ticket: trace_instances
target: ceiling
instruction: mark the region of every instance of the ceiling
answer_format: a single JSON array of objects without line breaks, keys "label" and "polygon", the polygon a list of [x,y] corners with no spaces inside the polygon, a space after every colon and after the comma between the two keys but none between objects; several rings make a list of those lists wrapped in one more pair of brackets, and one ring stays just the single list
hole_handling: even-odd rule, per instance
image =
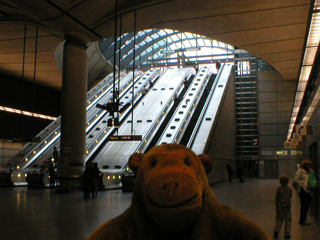
[{"label": "ceiling", "polygon": [[309,19],[310,5],[314,1],[306,0],[270,0],[266,1],[246,0],[213,1],[203,0],[192,1],[184,0],[95,0],[0,0],[0,71],[29,81],[33,81],[52,88],[61,89],[62,74],[55,62],[55,51],[57,47],[63,40],[65,35],[76,37],[88,43],[114,36],[114,16],[117,11],[117,25],[121,27],[121,33],[133,32],[135,28],[135,15],[136,17],[136,31],[153,28],[160,29],[164,28],[195,33],[227,43],[257,55],[274,67],[287,81],[298,81]]}]

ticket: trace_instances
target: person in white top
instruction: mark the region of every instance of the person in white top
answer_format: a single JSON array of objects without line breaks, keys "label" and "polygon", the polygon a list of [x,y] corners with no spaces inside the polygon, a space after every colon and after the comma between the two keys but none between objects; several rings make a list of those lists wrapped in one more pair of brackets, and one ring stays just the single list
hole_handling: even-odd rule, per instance
[{"label": "person in white top", "polygon": [[312,193],[311,189],[308,188],[308,181],[313,164],[310,160],[306,159],[301,163],[301,168],[298,169],[295,175],[294,180],[298,185],[299,187],[298,189],[301,207],[300,210],[300,216],[299,223],[302,225],[310,225],[310,224],[307,220],[307,215],[312,198]]}]

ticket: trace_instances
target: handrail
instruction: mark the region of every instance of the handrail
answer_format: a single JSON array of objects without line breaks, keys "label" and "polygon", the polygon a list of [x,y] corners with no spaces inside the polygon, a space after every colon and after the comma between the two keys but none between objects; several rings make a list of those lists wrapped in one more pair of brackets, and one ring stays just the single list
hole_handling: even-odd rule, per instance
[{"label": "handrail", "polygon": [[[52,148],[53,145],[58,145],[60,140],[60,130],[61,126],[57,122],[61,122],[61,115],[56,121],[52,123],[41,132],[45,131],[49,133],[46,138],[42,138],[41,142],[36,144],[30,143],[28,144],[28,148],[24,148],[14,157],[18,156],[15,162],[11,164],[11,169],[19,171],[28,168],[35,161],[37,161],[40,156],[47,151]],[[103,81],[103,84],[98,84],[98,87],[91,89],[87,95],[88,97],[91,95],[90,99],[87,100],[87,104],[89,107],[87,113],[92,107],[92,99],[100,99],[107,94],[111,89],[109,85],[112,78],[113,74],[109,74]],[[54,124],[55,128],[50,130],[48,129]],[[99,91],[99,97],[97,97],[97,94],[91,94]],[[87,118],[87,122],[93,118],[91,117]],[[91,129],[87,127],[86,132],[87,132]],[[93,113],[92,116],[93,116],[97,113]],[[26,154],[21,154],[22,151]],[[103,90],[107,88],[104,92]]]},{"label": "handrail", "polygon": [[[197,95],[197,97],[193,100],[191,108],[189,108],[189,110],[190,114],[186,114],[183,120],[183,122],[180,128],[180,129],[184,129],[182,131],[178,131],[174,138],[177,144],[181,139],[185,131],[185,129],[188,125],[193,114],[190,113],[193,112],[194,112],[200,99],[204,92],[205,86],[203,85],[201,85],[201,87],[198,92]],[[209,77],[207,76],[211,76],[211,73],[209,71],[206,77],[207,79],[202,82],[206,85],[207,85]]]},{"label": "handrail", "polygon": [[211,88],[210,93],[208,96],[204,105],[198,119],[193,131],[187,144],[187,146],[189,149],[192,145],[195,137],[198,131],[200,125],[202,121],[208,106],[210,102],[215,89],[217,85],[219,79],[221,75],[221,73],[225,65],[223,65],[220,69],[214,81],[214,83],[212,87]]},{"label": "handrail", "polygon": [[155,129],[159,127],[161,124],[165,116],[166,115],[162,113],[166,113],[166,112],[172,103],[174,103],[174,96],[179,94],[183,88],[183,82],[185,78],[192,74],[190,69],[188,72],[186,72],[184,76],[183,76],[179,86],[180,86],[176,92],[172,94],[172,95],[168,101],[165,105],[165,106],[157,117],[156,120],[149,129],[147,133],[144,138],[136,149],[135,153],[136,152],[143,152],[147,148],[146,146],[150,144],[151,140],[149,142],[148,139],[152,139],[154,137],[151,135],[155,135],[156,133]]},{"label": "handrail", "polygon": [[[193,98],[192,102],[190,102],[188,106],[190,106],[186,110],[190,111],[189,112],[193,110],[198,100],[199,95],[201,95],[202,89],[205,87],[203,86],[206,81],[206,79],[208,76],[207,75],[203,77],[199,83],[200,84],[197,90],[194,94],[192,98]],[[182,133],[184,131],[180,131],[185,125],[188,122],[190,114],[185,114],[180,122],[179,128],[176,129],[179,130],[174,132],[174,136],[170,136],[170,141],[176,143],[178,143],[178,139]],[[191,88],[192,90],[192,87],[191,87],[194,82],[195,81],[199,79],[199,76],[202,77],[201,74],[203,73],[203,69],[205,69],[207,68],[206,74],[207,74],[213,70],[211,70],[211,66],[207,66],[202,68],[199,70],[192,83],[189,87],[187,92],[188,94]],[[157,144],[160,144],[160,142],[164,137],[168,130],[169,126],[169,124],[166,129],[161,136]],[[183,102],[181,102],[177,108],[176,114],[181,105],[182,106],[183,106]]]},{"label": "handrail", "polygon": [[[154,122],[145,135],[145,136],[140,143],[136,149],[135,152],[143,152],[146,148],[147,144],[151,143],[147,141],[148,142],[144,141],[151,136],[153,132],[155,135],[154,130],[157,126],[161,125],[161,124],[160,120],[158,123],[159,117],[160,119],[166,116],[162,113],[169,108],[168,103],[172,101],[173,101],[175,93],[174,92],[168,101],[164,106],[165,106],[160,112],[156,119],[158,120]],[[113,171],[112,174],[120,174],[120,175],[127,171],[128,163],[123,167],[123,168],[116,172]],[[183,85],[183,82],[186,76],[192,74],[192,72],[191,70],[186,73],[185,74],[182,79],[180,84],[179,85],[179,90],[181,90]],[[104,174],[108,173],[108,170],[107,170],[103,172],[105,173]]]},{"label": "handrail", "polygon": [[[115,127],[110,128],[106,127],[102,129],[101,128],[100,134],[96,136],[96,138],[88,145],[86,147],[87,154],[86,159],[88,160],[92,155],[96,149],[100,147],[100,146],[111,133],[114,128]],[[134,104],[142,97],[140,93],[141,93],[143,87],[146,86],[147,82],[151,80],[154,80],[158,73],[156,72],[152,73],[148,78],[145,79],[145,84],[142,84],[137,90],[133,100],[134,100]],[[126,109],[124,113],[120,116],[120,121],[121,121],[126,117],[128,112],[130,112],[130,109]],[[130,98],[125,102],[130,103],[132,100],[132,98]],[[100,143],[93,146],[91,146],[95,143]],[[99,140],[98,141],[98,142],[95,141]]]}]

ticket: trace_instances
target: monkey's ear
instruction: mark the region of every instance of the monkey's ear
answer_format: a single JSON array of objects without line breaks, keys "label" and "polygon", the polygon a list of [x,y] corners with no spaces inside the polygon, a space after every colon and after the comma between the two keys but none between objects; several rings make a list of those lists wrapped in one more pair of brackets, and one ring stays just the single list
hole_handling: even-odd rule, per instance
[{"label": "monkey's ear", "polygon": [[213,167],[212,160],[210,157],[210,156],[203,154],[198,155],[199,158],[202,163],[205,170],[208,175],[209,171],[210,173]]},{"label": "monkey's ear", "polygon": [[129,162],[128,160],[129,166],[135,174],[137,173],[139,166],[144,156],[144,154],[142,153],[136,153],[132,154],[129,158]]}]

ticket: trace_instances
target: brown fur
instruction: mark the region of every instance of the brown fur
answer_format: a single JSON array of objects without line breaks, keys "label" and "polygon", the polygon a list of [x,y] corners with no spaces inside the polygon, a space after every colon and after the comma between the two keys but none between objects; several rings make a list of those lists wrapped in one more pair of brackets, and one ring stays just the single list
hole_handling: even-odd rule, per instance
[{"label": "brown fur", "polygon": [[189,149],[177,144],[168,144],[155,147],[146,154],[133,154],[129,160],[129,165],[137,173],[131,206],[120,216],[108,221],[93,232],[89,239],[94,240],[164,240],[178,239],[189,240],[266,240],[271,239],[261,228],[240,213],[218,202],[209,186],[206,173],[212,169],[211,159],[206,155],[197,155]]}]

